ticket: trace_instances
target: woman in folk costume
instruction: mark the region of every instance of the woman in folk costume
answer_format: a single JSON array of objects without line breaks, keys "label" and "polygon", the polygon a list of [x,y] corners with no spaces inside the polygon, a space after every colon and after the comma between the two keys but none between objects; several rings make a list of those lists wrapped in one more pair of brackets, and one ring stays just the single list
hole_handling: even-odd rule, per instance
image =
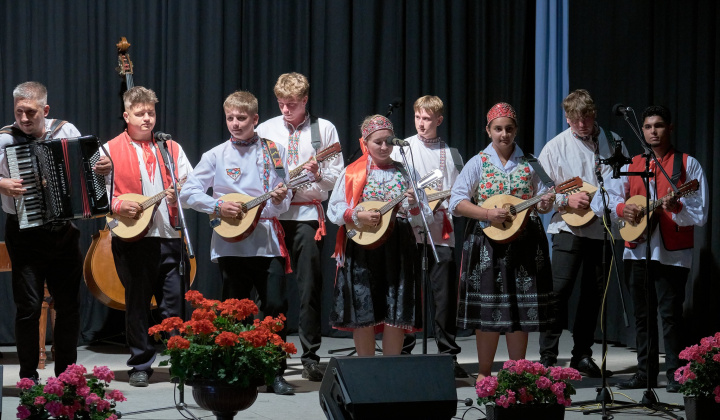
[{"label": "woman in folk costume", "polygon": [[514,108],[506,103],[498,103],[491,108],[487,115],[486,131],[492,143],[467,163],[453,186],[449,207],[453,215],[470,217],[463,245],[457,323],[458,327],[475,329],[479,366],[478,381],[491,374],[491,369],[501,332],[505,333],[510,360],[525,359],[529,331],[543,331],[554,317],[552,299],[552,280],[548,244],[541,221],[533,208],[528,222],[521,234],[512,242],[501,244],[490,239],[484,235],[482,228],[491,222],[500,223],[506,220],[509,211],[504,208],[487,209],[480,207],[489,197],[498,194],[511,195],[525,200],[540,194],[545,194],[537,206],[538,211],[545,213],[553,208],[554,192],[548,192],[515,141],[517,130],[517,118]]},{"label": "woman in folk costume", "polygon": [[[361,127],[362,134],[361,145],[363,156],[346,168],[338,178],[328,204],[328,219],[341,227],[338,233],[335,256],[339,265],[334,291],[335,302],[330,317],[332,327],[353,331],[353,337],[358,356],[372,356],[375,352],[375,333],[383,332],[382,348],[385,355],[400,355],[405,332],[419,331],[421,324],[421,308],[420,275],[416,271],[416,260],[419,256],[411,226],[422,225],[418,203],[406,178],[405,170],[401,164],[392,160],[390,156],[393,147],[384,142],[388,136],[394,135],[392,123],[383,116],[375,115],[366,118]],[[399,195],[407,197],[401,203],[393,229],[385,242],[377,248],[367,249],[346,238],[346,232],[366,226],[376,226],[382,219],[378,212],[365,210],[361,203],[365,201],[390,201]],[[420,192],[426,217],[431,219],[432,215],[424,195]]]}]

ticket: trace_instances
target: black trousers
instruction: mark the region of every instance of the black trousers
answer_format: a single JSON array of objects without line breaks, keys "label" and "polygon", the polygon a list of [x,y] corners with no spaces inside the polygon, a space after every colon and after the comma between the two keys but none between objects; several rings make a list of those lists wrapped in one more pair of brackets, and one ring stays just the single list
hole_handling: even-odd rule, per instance
[{"label": "black trousers", "polygon": [[[259,302],[258,306],[265,316],[276,317],[281,314],[287,314],[288,305],[286,289],[285,261],[283,257],[219,257],[218,262],[223,283],[222,296],[223,300],[231,298],[240,299],[251,298],[251,291],[254,286],[258,294]],[[284,327],[279,333],[280,337],[285,341],[288,329]],[[284,359],[278,374],[284,374],[287,364]]]},{"label": "black trousers", "polygon": [[[557,359],[559,352],[559,342],[562,330],[568,326],[568,302],[579,275],[580,289],[580,295],[572,332],[574,344],[572,351],[572,359],[578,361],[583,358],[592,356],[592,346],[594,342],[594,335],[601,305],[605,278],[602,261],[603,255],[603,240],[580,237],[568,232],[561,232],[552,236],[552,258],[553,290],[558,293],[559,303],[557,322],[554,327],[540,334],[540,355]],[[611,257],[611,250],[608,245],[606,250],[608,264]]]},{"label": "black trousers", "polygon": [[[626,260],[626,273],[630,273],[628,284],[633,302],[635,319],[638,372],[644,378],[656,378],[659,371],[658,325],[657,318],[659,311],[662,322],[665,351],[666,373],[668,380],[674,379],[674,373],[681,365],[679,358],[679,353],[684,347],[684,334],[683,305],[685,298],[685,287],[689,272],[687,268],[665,265],[655,261],[649,261],[649,288],[645,284],[645,260]],[[649,372],[647,363],[649,359]],[[650,324],[648,329],[648,319]]]},{"label": "black trousers", "polygon": [[[436,263],[430,247],[428,245],[427,249],[428,261],[428,279],[430,283],[430,292],[431,296],[427,297],[430,308],[430,312],[433,317],[433,333],[440,354],[450,354],[455,355],[460,353],[461,349],[456,343],[457,325],[456,327],[457,307],[458,280],[453,248],[444,246],[435,246],[440,262]],[[403,345],[403,352],[411,353],[416,344],[416,334],[406,334]],[[424,245],[418,244],[420,256],[424,253]],[[421,273],[421,261],[418,260],[418,273]]]},{"label": "black trousers", "polygon": [[304,364],[313,361],[317,362],[321,359],[317,354],[321,344],[321,321],[322,287],[323,282],[320,255],[324,240],[315,241],[314,237],[319,225],[318,221],[281,221],[285,234],[285,242],[290,255],[293,274],[296,281],[300,299],[299,318],[299,335],[303,352],[300,359]]},{"label": "black trousers", "polygon": [[83,259],[79,247],[79,230],[70,222],[51,230],[44,228],[36,228],[20,231],[17,219],[14,215],[7,215],[5,238],[12,265],[12,283],[14,300],[16,307],[15,334],[17,350],[20,366],[20,378],[38,377],[37,367],[39,359],[39,320],[41,313],[45,282],[54,301],[56,316],[54,333],[55,359],[54,369],[56,376],[64,372],[67,366],[76,362],[79,331],[79,285],[81,280]]},{"label": "black trousers", "polygon": [[[153,338],[148,335],[148,328],[169,317],[180,316],[184,298],[181,294],[182,280],[178,270],[181,250],[181,239],[147,237],[135,242],[126,242],[114,236],[111,243],[113,255],[118,275],[125,289],[126,309],[126,336],[131,355],[127,362],[132,372],[141,371],[152,373],[151,366],[157,356]],[[154,295],[162,319],[152,319],[151,300]],[[186,277],[184,281],[188,282],[190,269],[189,260],[185,257]]]}]

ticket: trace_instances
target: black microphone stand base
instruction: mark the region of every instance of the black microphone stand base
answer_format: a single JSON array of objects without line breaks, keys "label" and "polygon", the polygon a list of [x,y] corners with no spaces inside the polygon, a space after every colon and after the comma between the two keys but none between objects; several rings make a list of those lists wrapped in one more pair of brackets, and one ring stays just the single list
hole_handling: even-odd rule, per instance
[{"label": "black microphone stand base", "polygon": [[[635,408],[642,408],[665,414],[676,420],[684,420],[684,417],[675,415],[673,411],[680,411],[684,410],[684,406],[659,402],[654,392],[650,389],[643,392],[643,397],[640,403],[631,403],[623,401],[613,401],[611,406],[606,406],[604,410],[607,413],[615,411],[625,410]],[[604,395],[606,404],[611,404],[610,393],[609,389],[602,389],[598,395],[598,403],[602,402],[600,395]],[[604,412],[601,407],[596,409],[582,410],[583,414],[594,414]],[[603,419],[609,418],[604,415]]]}]

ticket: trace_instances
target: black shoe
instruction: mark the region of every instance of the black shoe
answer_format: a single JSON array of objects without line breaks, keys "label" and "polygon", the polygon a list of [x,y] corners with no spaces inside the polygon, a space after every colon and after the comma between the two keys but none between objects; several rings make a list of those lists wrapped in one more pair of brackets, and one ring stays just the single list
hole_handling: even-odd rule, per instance
[{"label": "black shoe", "polygon": [[[615,386],[620,389],[644,389],[648,387],[648,379],[642,376],[638,373],[635,373],[630,379],[616,383]],[[650,381],[651,389],[657,386],[656,380]]]},{"label": "black shoe", "polygon": [[277,375],[274,380],[272,384],[267,386],[267,392],[273,392],[278,395],[294,395],[294,388],[286,381],[282,375]]},{"label": "black shoe", "polygon": [[470,376],[469,375],[464,369],[456,360],[453,361],[454,367],[454,377],[457,378],[467,378]]},{"label": "black shoe", "polygon": [[673,379],[669,379],[666,386],[666,391],[669,393],[678,393],[680,390],[680,386],[681,386],[679,382]]},{"label": "black shoe", "polygon": [[547,355],[542,355],[540,359],[540,363],[547,368],[551,367],[556,365],[557,361],[556,357],[551,356]]},{"label": "black shoe", "polygon": [[149,384],[149,377],[147,372],[143,371],[136,371],[131,373],[129,377],[129,385],[135,387],[147,387]]},{"label": "black shoe", "polygon": [[[570,367],[576,369],[581,373],[589,377],[594,378],[601,378],[602,376],[601,370],[594,361],[591,357],[585,357],[577,361],[571,360]],[[605,377],[609,377],[613,375],[613,372],[609,370],[605,370]]]},{"label": "black shoe", "polygon": [[307,379],[310,381],[321,382],[323,378],[324,374],[323,370],[319,366],[318,362],[313,361],[303,364],[302,378]]}]

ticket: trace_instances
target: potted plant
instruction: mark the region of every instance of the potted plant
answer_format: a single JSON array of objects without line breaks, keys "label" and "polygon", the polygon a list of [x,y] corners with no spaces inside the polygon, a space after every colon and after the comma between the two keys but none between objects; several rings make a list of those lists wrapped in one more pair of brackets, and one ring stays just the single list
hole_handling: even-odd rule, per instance
[{"label": "potted plant", "polygon": [[720,331],[713,336],[702,338],[700,343],[689,347],[680,352],[679,357],[684,360],[689,360],[688,364],[675,371],[675,379],[681,384],[680,391],[684,395],[686,415],[689,420],[701,419],[720,418]]},{"label": "potted plant", "polygon": [[582,379],[578,371],[572,368],[553,367],[547,368],[540,363],[523,359],[518,361],[510,360],[504,363],[503,368],[496,377],[492,376],[487,377],[476,383],[476,390],[478,397],[478,405],[486,404],[487,419],[501,420],[538,418],[549,419],[564,419],[565,408],[571,404],[571,395],[575,395],[575,389],[571,381]]},{"label": "potted plant", "polygon": [[285,318],[282,314],[277,318],[267,317],[263,320],[250,320],[259,312],[256,304],[248,299],[228,299],[222,302],[204,298],[199,291],[188,291],[184,297],[195,308],[189,321],[185,322],[179,317],[166,318],[161,324],[149,328],[149,334],[159,339],[162,333],[174,334],[166,341],[166,349],[162,352],[170,358],[161,362],[160,366],[170,366],[170,377],[180,379],[180,386],[186,383],[193,387],[193,397],[200,406],[211,411],[220,419],[232,419],[237,412],[251,406],[257,397],[257,387],[272,381],[283,360],[296,352],[294,344],[284,342],[276,333],[283,328]]},{"label": "potted plant", "polygon": [[99,420],[104,419],[117,420],[115,409],[116,403],[127,400],[120,391],[107,389],[115,374],[107,366],[93,367],[93,377],[89,378],[84,377],[88,370],[81,365],[72,364],[58,378],[50,377],[45,385],[28,378],[21,379],[16,386],[21,389],[19,406],[17,408],[17,419],[30,419]]}]

